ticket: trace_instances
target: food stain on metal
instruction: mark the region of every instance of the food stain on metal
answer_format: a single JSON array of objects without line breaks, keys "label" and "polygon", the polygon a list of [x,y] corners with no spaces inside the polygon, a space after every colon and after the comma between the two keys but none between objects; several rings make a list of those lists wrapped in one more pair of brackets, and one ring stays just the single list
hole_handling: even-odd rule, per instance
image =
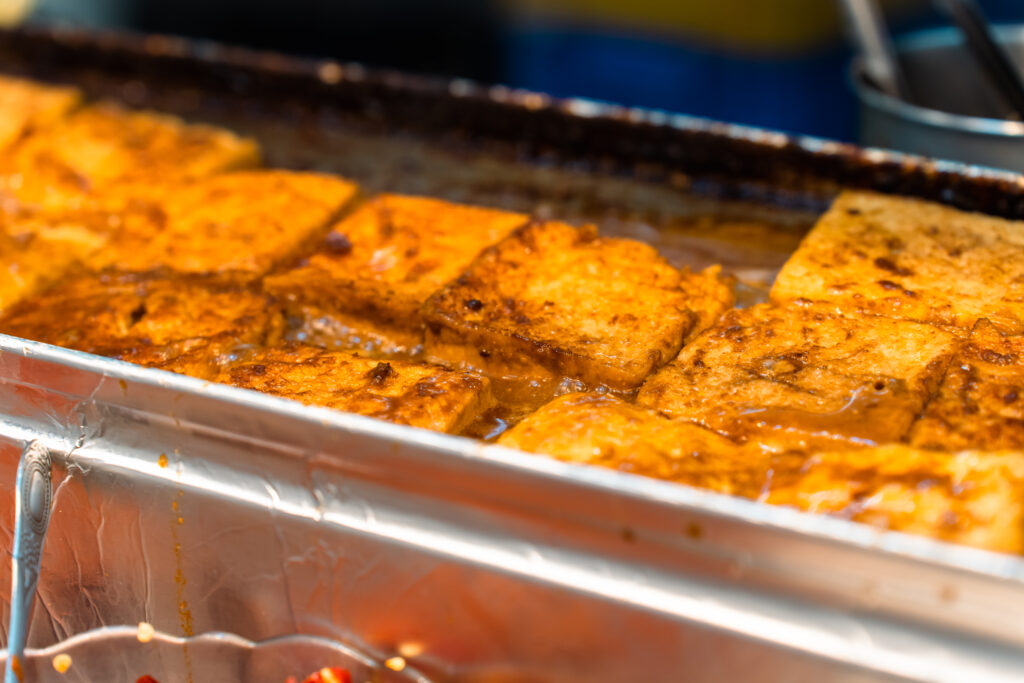
[{"label": "food stain on metal", "polygon": [[406,663],[404,658],[400,656],[396,656],[390,658],[385,661],[385,665],[390,669],[397,672],[403,671],[406,667]]},{"label": "food stain on metal", "polygon": [[155,628],[150,622],[139,622],[138,629],[137,638],[140,643],[147,643],[151,641],[155,634]]},{"label": "food stain on metal", "polygon": [[118,382],[123,393],[127,393],[128,386],[127,385],[126,380],[122,379]]},{"label": "food stain on metal", "polygon": [[628,527],[623,527],[620,532],[620,534],[623,540],[628,543],[636,543],[636,533],[632,528]]},{"label": "food stain on metal", "polygon": [[160,453],[158,460],[158,465],[162,468],[166,468],[168,463],[168,459],[166,453]]},{"label": "food stain on metal", "polygon": [[72,665],[72,660],[71,656],[65,653],[61,653],[53,657],[52,664],[54,670],[61,674],[66,673]]},{"label": "food stain on metal", "polygon": [[685,526],[685,533],[690,539],[697,540],[701,539],[703,535],[703,529],[699,524],[691,522]]}]

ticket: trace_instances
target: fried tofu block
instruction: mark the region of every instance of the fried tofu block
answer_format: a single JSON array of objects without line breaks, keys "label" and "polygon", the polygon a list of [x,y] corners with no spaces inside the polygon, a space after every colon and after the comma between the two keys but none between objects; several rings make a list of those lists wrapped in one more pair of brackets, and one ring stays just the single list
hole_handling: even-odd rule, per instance
[{"label": "fried tofu block", "polygon": [[116,208],[132,196],[156,196],[164,188],[231,170],[256,166],[260,160],[257,142],[212,126],[185,123],[178,118],[157,113],[129,111],[112,104],[99,104],[82,108],[48,129],[28,137],[0,157],[0,197],[12,198],[27,204],[54,207],[79,206],[97,201],[107,208]]},{"label": "fried tofu block", "polygon": [[636,388],[646,376],[676,355],[686,336],[698,323],[698,314],[690,308],[690,297],[683,286],[682,275],[648,245],[636,241],[599,237],[593,225],[577,229],[565,224],[548,222],[527,224],[501,242],[487,249],[463,274],[430,297],[424,307],[427,330],[425,349],[428,358],[481,369],[492,376],[523,378],[535,384],[553,383],[564,377],[580,380],[592,387],[602,386],[627,391]]},{"label": "fried tofu block", "polygon": [[191,276],[213,276],[244,281],[257,278],[279,264],[293,260],[320,237],[333,217],[356,195],[357,185],[330,175],[273,170],[257,170],[225,174],[180,187],[152,206],[147,220],[136,220],[118,232],[118,236],[102,254],[89,261],[95,269],[125,272],[160,270]]},{"label": "fried tofu block", "polygon": [[137,280],[88,275],[74,278],[44,293],[24,300],[0,315],[0,332],[25,338],[148,365],[158,365],[199,348],[209,366],[198,375],[213,376],[220,359],[248,346],[276,341],[283,332],[283,316],[264,295],[234,288],[217,289],[167,280]]},{"label": "fried tofu block", "polygon": [[949,453],[920,450],[901,445],[888,445],[882,447],[840,452],[823,452],[810,457],[798,471],[774,475],[766,503],[794,506],[807,511],[832,515],[890,530],[912,533],[995,551],[1024,553],[1024,453],[1018,451]]},{"label": "fried tofu block", "polygon": [[880,317],[840,317],[811,304],[779,307],[763,304],[747,309],[728,311],[718,323],[685,347],[676,359],[648,380],[639,393],[637,402],[674,418],[691,420],[740,441],[755,440],[768,448],[784,450],[848,447],[897,441],[904,437],[942,377],[957,347],[959,337],[935,326]]},{"label": "fried tofu block", "polygon": [[911,443],[917,447],[947,450],[970,449],[1000,450],[1005,449],[1024,449],[1024,336],[1005,336],[986,319],[977,324],[949,367],[936,396],[929,403],[922,418],[914,426],[911,432]]},{"label": "fried tofu block", "polygon": [[217,381],[299,401],[308,405],[322,406],[403,424],[452,433],[460,431],[493,404],[488,379],[469,373],[452,371],[426,364],[393,360],[383,361],[365,358],[351,351],[332,351],[302,345],[257,351],[244,360],[230,365],[223,369]]},{"label": "fried tofu block", "polygon": [[44,228],[33,223],[34,219],[22,219],[7,211],[0,211],[0,312],[24,298],[31,295],[56,281],[68,270],[77,264],[82,258],[102,247],[106,239],[72,222],[47,222]]},{"label": "fried tofu block", "polygon": [[336,225],[318,249],[302,266],[281,275],[267,278],[265,288],[289,303],[289,312],[303,321],[303,339],[328,347],[359,346],[387,351],[411,351],[423,342],[421,306],[431,294],[460,273],[483,250],[529,220],[526,215],[450,203],[435,199],[396,195],[381,195],[371,200]]},{"label": "fried tofu block", "polygon": [[692,485],[717,491],[756,497],[766,483],[769,463],[760,451],[742,446],[696,424],[670,420],[651,411],[606,394],[592,393],[575,393],[560,397],[544,406],[502,435],[497,443],[502,446],[550,456],[565,461],[596,465],[624,472]]},{"label": "fried tofu block", "polygon": [[979,318],[988,318],[1000,329],[1024,332],[1024,222],[1016,222],[957,210],[926,201],[862,192],[843,192],[779,273],[770,295],[776,303],[802,299],[827,302],[838,311],[867,313],[969,329]]},{"label": "fried tofu block", "polygon": [[79,104],[82,98],[81,92],[75,88],[48,85],[23,79],[0,75],[0,152],[10,147],[26,135],[38,130],[44,130],[57,122]]}]

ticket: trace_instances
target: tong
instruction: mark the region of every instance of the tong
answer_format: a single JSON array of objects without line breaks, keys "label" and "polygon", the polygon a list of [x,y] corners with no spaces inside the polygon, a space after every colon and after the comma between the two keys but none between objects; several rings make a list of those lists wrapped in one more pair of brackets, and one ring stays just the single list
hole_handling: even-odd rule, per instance
[{"label": "tong", "polygon": [[50,517],[52,500],[51,459],[47,450],[39,441],[33,441],[25,450],[19,463],[16,482],[14,547],[12,561],[12,579],[11,610],[8,634],[7,661],[3,683],[23,683],[21,669],[32,609],[34,604],[41,567],[41,554]]}]

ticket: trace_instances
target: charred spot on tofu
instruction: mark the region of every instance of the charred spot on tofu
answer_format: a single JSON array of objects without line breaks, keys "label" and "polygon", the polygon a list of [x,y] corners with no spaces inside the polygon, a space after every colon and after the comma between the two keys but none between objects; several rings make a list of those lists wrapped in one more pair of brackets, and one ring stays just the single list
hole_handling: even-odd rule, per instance
[{"label": "charred spot on tofu", "polygon": [[927,201],[862,192],[847,191],[840,195],[831,208],[818,222],[780,272],[771,291],[771,299],[779,304],[802,299],[825,302],[842,312],[865,313],[969,329],[978,319],[987,318],[1000,329],[1024,333],[1024,223],[961,211]]},{"label": "charred spot on tofu", "polygon": [[918,447],[948,450],[979,448],[994,450],[1024,448],[1024,401],[1018,400],[1024,391],[1024,337],[1005,335],[986,319],[978,322],[950,365],[936,395],[928,404],[923,416],[914,426],[911,433],[911,443]]},{"label": "charred spot on tofu", "polygon": [[815,305],[772,306],[765,304],[742,310],[733,310],[682,350],[678,357],[646,382],[639,393],[637,402],[675,418],[691,420],[738,440],[755,441],[774,449],[807,449],[862,446],[902,440],[940,380],[958,345],[958,337],[932,325],[879,317],[839,316]]},{"label": "charred spot on tofu", "polygon": [[423,326],[420,308],[429,295],[454,278],[484,249],[529,220],[526,215],[457,204],[429,198],[395,195],[384,195],[372,198],[335,226],[320,246],[299,267],[266,279],[265,287],[286,302],[291,314],[302,321],[302,339],[331,348],[362,347],[388,351],[413,351],[422,344]]},{"label": "charred spot on tofu", "polygon": [[926,451],[896,444],[879,447],[839,452],[820,452],[808,458],[800,468],[775,474],[763,501],[866,523],[883,529],[907,532],[996,551],[1024,553],[1024,453],[966,451],[954,453]]},{"label": "charred spot on tofu", "polygon": [[488,380],[475,374],[448,370],[428,364],[393,360],[385,362],[360,356],[351,351],[331,351],[309,346],[289,346],[255,351],[244,359],[225,366],[216,381],[296,400],[306,404],[327,407],[404,424],[448,432],[459,432],[493,405]]},{"label": "charred spot on tofu", "polygon": [[651,246],[636,241],[600,237],[593,225],[576,228],[562,223],[544,222],[525,225],[486,251],[462,273],[429,298],[422,311],[427,322],[426,353],[429,358],[462,366],[479,368],[493,376],[536,385],[555,384],[565,377],[580,380],[588,385],[628,391],[636,388],[650,372],[674,357],[688,333],[700,323],[702,305],[723,309],[732,301],[689,294],[683,274],[667,263]]}]

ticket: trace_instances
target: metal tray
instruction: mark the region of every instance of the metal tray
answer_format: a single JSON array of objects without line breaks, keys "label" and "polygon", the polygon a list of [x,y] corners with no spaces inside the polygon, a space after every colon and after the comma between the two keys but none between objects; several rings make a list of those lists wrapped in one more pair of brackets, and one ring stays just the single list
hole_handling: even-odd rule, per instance
[{"label": "metal tray", "polygon": [[[223,630],[255,642],[295,633],[332,638],[380,661],[399,653],[436,681],[1017,680],[1024,669],[1024,617],[1009,606],[1024,597],[1024,561],[613,472],[562,463],[464,439],[384,423],[0,335],[0,483],[0,530],[10,548],[15,463],[29,441],[42,441],[56,458],[58,482],[30,646],[43,647],[94,628],[149,620],[161,631],[188,635]],[[667,115],[423,79],[160,38],[19,32],[0,34],[0,70],[80,84],[90,92],[228,125],[260,136],[273,164],[343,171],[373,189],[398,189],[600,220],[604,227],[681,236],[678,245],[711,244],[715,224],[752,216],[782,232],[799,233],[841,183],[905,192],[1010,216],[1024,216],[1024,184],[1018,176]],[[770,275],[773,261],[767,256],[750,270]]]}]

